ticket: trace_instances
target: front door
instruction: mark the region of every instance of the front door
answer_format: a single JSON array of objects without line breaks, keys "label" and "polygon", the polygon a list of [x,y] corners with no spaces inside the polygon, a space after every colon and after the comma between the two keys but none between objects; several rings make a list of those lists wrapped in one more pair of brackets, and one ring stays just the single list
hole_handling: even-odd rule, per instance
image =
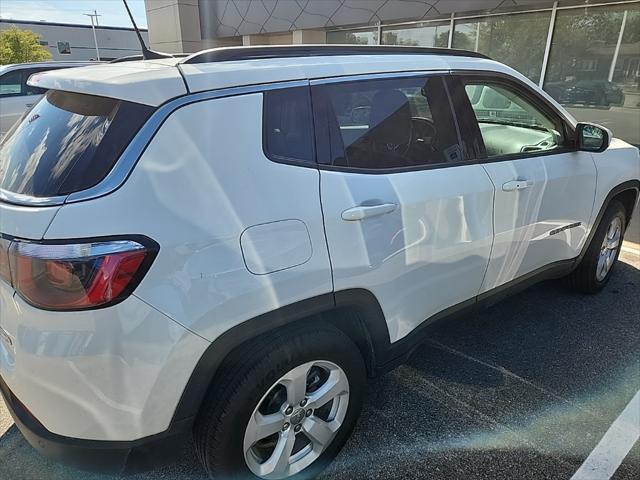
[{"label": "front door", "polygon": [[495,241],[482,293],[556,262],[577,257],[585,241],[594,199],[596,183],[596,169],[591,153],[576,151],[572,144],[571,128],[541,97],[512,81],[487,77],[468,76],[462,79],[473,115],[473,121],[477,121],[486,152],[483,164],[496,189],[494,213]]},{"label": "front door", "polygon": [[391,341],[400,340],[432,315],[475,298],[487,267],[492,241],[493,185],[481,165],[467,162],[468,148],[461,141],[443,78],[439,75],[424,76],[414,76],[318,81],[312,82],[318,157],[321,174],[321,199],[336,291],[355,288],[367,289],[377,297],[387,320]]}]

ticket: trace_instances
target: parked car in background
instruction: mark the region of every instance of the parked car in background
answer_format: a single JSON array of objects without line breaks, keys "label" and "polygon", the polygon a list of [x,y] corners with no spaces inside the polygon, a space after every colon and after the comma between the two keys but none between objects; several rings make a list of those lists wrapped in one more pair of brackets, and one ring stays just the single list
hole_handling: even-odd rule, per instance
[{"label": "parked car in background", "polygon": [[625,96],[621,86],[615,83],[600,79],[595,80],[573,80],[565,82],[550,82],[545,85],[545,90],[555,99],[565,105],[588,105],[608,107],[611,106],[619,106],[624,104]]},{"label": "parked car in background", "polygon": [[357,422],[368,379],[399,365],[424,339],[427,325],[475,309],[542,279],[563,278],[575,291],[593,294],[604,288],[611,277],[640,189],[640,152],[598,125],[579,122],[525,76],[474,51],[382,46],[272,46],[212,49],[185,57],[102,65],[36,75],[29,84],[48,92],[7,136],[0,150],[0,390],[22,434],[42,454],[86,468],[120,471],[150,466],[180,452],[191,437],[206,470],[213,479],[302,479],[315,477],[338,453]]},{"label": "parked car in background", "polygon": [[70,62],[51,61],[21,64],[13,64],[0,66],[0,140],[22,115],[37,102],[45,90],[27,84],[28,78],[33,74],[46,71],[94,64],[97,62],[88,62],[76,61]]}]

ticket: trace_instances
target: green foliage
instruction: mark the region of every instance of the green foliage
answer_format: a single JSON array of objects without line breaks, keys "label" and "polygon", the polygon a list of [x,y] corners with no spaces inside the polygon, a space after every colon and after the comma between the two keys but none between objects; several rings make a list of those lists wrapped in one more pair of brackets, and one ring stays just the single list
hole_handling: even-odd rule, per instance
[{"label": "green foliage", "polygon": [[32,31],[19,29],[14,26],[0,32],[0,65],[8,64],[34,62],[47,60],[51,58],[50,52],[43,46],[39,44],[39,36]]}]

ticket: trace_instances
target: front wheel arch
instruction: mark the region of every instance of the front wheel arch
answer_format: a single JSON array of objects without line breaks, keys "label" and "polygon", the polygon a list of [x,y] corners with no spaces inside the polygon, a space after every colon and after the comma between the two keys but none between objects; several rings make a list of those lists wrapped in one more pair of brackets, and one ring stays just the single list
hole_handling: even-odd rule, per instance
[{"label": "front wheel arch", "polygon": [[640,191],[640,180],[629,180],[618,185],[611,189],[600,206],[596,216],[591,223],[591,227],[583,246],[579,256],[575,260],[574,266],[577,267],[582,260],[588,249],[596,232],[597,228],[610,204],[615,200],[619,200],[625,207],[627,214],[627,225],[629,224],[636,200]]}]

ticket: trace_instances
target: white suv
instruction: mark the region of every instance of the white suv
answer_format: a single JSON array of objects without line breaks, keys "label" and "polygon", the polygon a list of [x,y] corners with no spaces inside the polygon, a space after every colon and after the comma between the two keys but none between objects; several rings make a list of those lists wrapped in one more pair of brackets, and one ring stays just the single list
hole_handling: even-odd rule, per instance
[{"label": "white suv", "polygon": [[174,59],[133,62],[51,72],[31,77],[31,85],[51,90],[4,140],[0,155],[0,388],[18,427],[33,446],[46,455],[87,468],[118,470],[147,467],[176,453],[193,432],[200,459],[212,478],[308,478],[318,474],[344,445],[358,417],[366,379],[399,364],[421,341],[430,323],[483,305],[536,280],[564,276],[579,292],[594,293],[607,284],[640,190],[639,150],[615,138],[603,127],[580,123],[522,75],[477,53],[438,49],[335,46],[222,48]]}]

